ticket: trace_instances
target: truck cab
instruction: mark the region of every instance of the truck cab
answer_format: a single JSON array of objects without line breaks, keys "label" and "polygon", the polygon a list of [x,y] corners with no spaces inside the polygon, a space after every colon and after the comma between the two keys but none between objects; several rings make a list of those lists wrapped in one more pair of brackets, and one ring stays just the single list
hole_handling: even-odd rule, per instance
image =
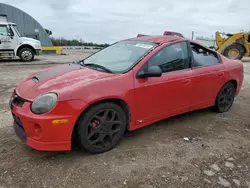
[{"label": "truck cab", "polygon": [[41,44],[39,40],[31,39],[33,38],[22,37],[18,31],[15,23],[7,22],[1,22],[0,20],[0,59],[8,58],[9,59],[18,57],[23,61],[33,61],[35,55],[39,55],[41,50]]}]

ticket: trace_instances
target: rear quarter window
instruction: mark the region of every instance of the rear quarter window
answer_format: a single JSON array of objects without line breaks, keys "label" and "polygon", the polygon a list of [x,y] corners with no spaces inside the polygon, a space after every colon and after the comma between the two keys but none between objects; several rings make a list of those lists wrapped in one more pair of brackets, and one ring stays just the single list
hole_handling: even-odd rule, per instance
[{"label": "rear quarter window", "polygon": [[208,66],[218,64],[220,63],[220,58],[219,58],[217,53],[207,49],[200,45],[193,43],[191,43],[191,48],[194,60],[193,66],[196,67]]}]

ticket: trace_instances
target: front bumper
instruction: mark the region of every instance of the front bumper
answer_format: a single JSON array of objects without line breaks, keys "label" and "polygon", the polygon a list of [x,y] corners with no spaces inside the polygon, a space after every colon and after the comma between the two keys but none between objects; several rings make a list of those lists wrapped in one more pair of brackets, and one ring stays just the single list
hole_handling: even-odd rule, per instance
[{"label": "front bumper", "polygon": [[23,127],[22,124],[21,124],[16,120],[18,119],[20,121],[18,117],[13,114],[14,121],[13,124],[14,129],[16,134],[20,139],[22,141],[25,143],[26,143],[27,137]]},{"label": "front bumper", "polygon": [[35,49],[36,55],[41,55],[41,50],[40,49],[36,49],[36,51]]},{"label": "front bumper", "polygon": [[[54,108],[48,113],[42,115],[38,115],[31,113],[30,108],[31,102],[24,100],[17,96],[16,96],[10,100],[10,106],[14,121],[13,125],[17,136],[25,143],[30,147],[37,150],[44,151],[67,151],[71,150],[71,140],[73,129],[78,117],[81,113],[86,103],[82,101],[78,100],[66,101],[58,102]],[[20,102],[21,99],[25,102]],[[17,101],[16,98],[20,98]],[[58,119],[59,121],[54,121]],[[65,120],[61,122],[60,120]]]}]

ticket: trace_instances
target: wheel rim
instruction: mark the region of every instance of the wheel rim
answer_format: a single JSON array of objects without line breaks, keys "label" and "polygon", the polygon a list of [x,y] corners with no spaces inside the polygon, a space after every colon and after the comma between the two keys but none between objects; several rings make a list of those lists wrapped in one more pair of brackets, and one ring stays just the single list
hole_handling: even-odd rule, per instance
[{"label": "wheel rim", "polygon": [[232,86],[228,86],[226,87],[225,87],[221,94],[219,98],[219,106],[221,110],[227,110],[232,105],[234,98],[234,88]]},{"label": "wheel rim", "polygon": [[239,50],[237,49],[231,49],[230,51],[229,49],[228,56],[231,58],[237,58],[240,54]]},{"label": "wheel rim", "polygon": [[24,60],[30,60],[32,57],[32,53],[30,51],[26,50],[24,50],[21,55]]},{"label": "wheel rim", "polygon": [[110,147],[108,146],[112,145],[113,141],[116,140],[118,135],[121,130],[121,127],[122,123],[120,115],[115,111],[110,109],[105,109],[95,114],[91,119],[88,124],[87,140],[93,147],[98,148],[100,149]]}]

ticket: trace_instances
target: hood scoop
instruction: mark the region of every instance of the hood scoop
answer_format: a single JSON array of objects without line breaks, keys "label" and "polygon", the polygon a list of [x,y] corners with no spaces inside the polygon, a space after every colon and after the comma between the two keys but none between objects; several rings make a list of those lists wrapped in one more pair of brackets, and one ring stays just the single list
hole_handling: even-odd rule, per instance
[{"label": "hood scoop", "polygon": [[52,69],[50,69],[41,73],[38,74],[33,77],[32,76],[32,80],[36,83],[39,83],[37,82],[42,81],[56,76],[62,74],[75,70],[80,69],[81,67],[81,65],[75,64],[69,64],[68,66],[56,67]]},{"label": "hood scoop", "polygon": [[37,77],[33,77],[32,79],[35,83],[39,82],[39,79]]}]

